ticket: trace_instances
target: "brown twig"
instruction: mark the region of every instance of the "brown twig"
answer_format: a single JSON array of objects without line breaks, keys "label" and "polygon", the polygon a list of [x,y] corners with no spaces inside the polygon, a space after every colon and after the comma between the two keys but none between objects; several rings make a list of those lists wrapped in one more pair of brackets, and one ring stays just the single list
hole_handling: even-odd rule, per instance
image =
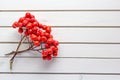
[{"label": "brown twig", "polygon": [[23,36],[20,41],[16,50],[13,56],[10,60],[10,69],[12,69],[12,67],[13,61],[18,52],[18,51],[23,40],[24,40],[25,36]]}]

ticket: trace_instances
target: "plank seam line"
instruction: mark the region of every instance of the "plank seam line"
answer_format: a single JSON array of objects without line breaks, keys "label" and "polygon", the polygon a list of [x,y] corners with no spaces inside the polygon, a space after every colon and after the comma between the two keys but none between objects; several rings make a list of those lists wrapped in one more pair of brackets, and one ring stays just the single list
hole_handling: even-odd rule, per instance
[{"label": "plank seam line", "polygon": [[[108,61],[108,59],[112,60],[110,59],[118,59],[119,61],[120,57],[55,57],[57,58],[53,57],[55,59],[59,58],[58,59],[62,58],[67,59],[104,59],[102,60],[107,59]],[[43,57],[31,56],[16,56],[16,58],[41,58]],[[11,58],[11,56],[0,56],[0,58]]]},{"label": "plank seam line", "polygon": [[[60,44],[103,44],[116,45],[120,45],[120,42],[60,42]],[[18,44],[18,42],[0,42],[0,44]],[[23,42],[23,44],[29,44],[27,42]]]},{"label": "plank seam line", "polygon": [[120,9],[77,9],[75,10],[76,9],[72,10],[74,9],[69,10],[71,9],[67,9],[61,10],[63,9],[59,10],[54,10],[50,9],[52,10],[0,10],[0,12],[24,12],[28,11],[33,12],[119,12],[120,10]]},{"label": "plank seam line", "polygon": [[[52,28],[120,28],[120,26],[52,26],[51,24]],[[0,26],[0,28],[12,28],[12,26]]]},{"label": "plank seam line", "polygon": [[62,72],[58,73],[52,73],[46,72],[48,73],[42,72],[0,72],[0,74],[54,74],[58,75],[56,74],[60,75],[58,74],[71,75],[81,75],[79,74],[86,75],[120,75],[120,73],[73,73],[75,72],[71,73],[72,72],[68,73],[60,73]]}]

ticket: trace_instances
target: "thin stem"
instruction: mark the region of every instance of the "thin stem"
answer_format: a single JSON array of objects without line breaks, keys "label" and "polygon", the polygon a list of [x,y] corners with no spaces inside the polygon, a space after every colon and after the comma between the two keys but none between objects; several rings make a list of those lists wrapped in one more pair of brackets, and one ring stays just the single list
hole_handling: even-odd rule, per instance
[{"label": "thin stem", "polygon": [[18,52],[19,49],[21,44],[25,37],[24,35],[22,39],[21,37],[21,39],[15,52],[13,56],[10,60],[10,69],[12,69],[12,67],[13,61]]},{"label": "thin stem", "polygon": [[[30,50],[31,47],[27,48],[29,49],[22,50],[17,52],[18,53],[22,53],[27,51]],[[16,53],[16,51],[13,51],[7,54],[4,55],[11,55],[15,53]]]}]

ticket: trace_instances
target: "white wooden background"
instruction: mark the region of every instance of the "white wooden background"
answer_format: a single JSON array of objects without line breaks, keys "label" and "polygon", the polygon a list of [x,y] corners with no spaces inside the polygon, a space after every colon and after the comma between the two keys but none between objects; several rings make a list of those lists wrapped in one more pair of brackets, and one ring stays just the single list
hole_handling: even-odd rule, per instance
[{"label": "white wooden background", "polygon": [[[0,80],[36,80],[120,80],[120,0],[0,0]],[[59,52],[59,56],[51,61],[50,62],[44,61],[41,59],[39,54],[31,52],[27,52],[23,54],[18,55],[13,66],[14,66],[12,71],[10,71],[9,66],[9,61],[10,57],[7,57],[3,55],[15,49],[16,49],[17,43],[18,42],[20,38],[19,34],[17,34],[17,30],[11,28],[11,24],[15,21],[20,17],[24,15],[26,11],[29,11],[36,16],[36,17],[40,22],[45,24],[52,25],[53,35],[54,35],[56,39],[60,41]],[[24,44],[22,48],[24,48],[28,45]]]}]

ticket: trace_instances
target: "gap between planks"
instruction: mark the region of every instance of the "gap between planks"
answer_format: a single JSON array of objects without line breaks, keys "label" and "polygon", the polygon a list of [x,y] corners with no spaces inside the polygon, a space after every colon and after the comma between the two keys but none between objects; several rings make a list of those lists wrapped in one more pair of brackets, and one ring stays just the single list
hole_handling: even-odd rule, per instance
[{"label": "gap between planks", "polygon": [[[120,26],[52,26],[52,28],[120,28]],[[12,26],[0,26],[0,28],[12,28]]]},{"label": "gap between planks", "polygon": [[51,75],[52,74],[57,75],[61,74],[66,75],[120,75],[120,73],[66,73],[68,72],[64,73],[51,73],[39,72],[0,72],[0,74],[47,74]]},{"label": "gap between planks", "polygon": [[28,12],[26,11],[35,12],[72,12],[70,11],[75,12],[119,12],[120,10],[120,9],[86,9],[76,10],[78,9],[74,10],[76,9],[72,10],[66,10],[68,9],[64,10],[54,10],[50,9],[52,10],[0,10],[0,12]]},{"label": "gap between planks", "polygon": [[[60,42],[60,44],[108,44],[112,45],[115,44],[116,46],[116,44],[120,45],[120,42]],[[0,44],[18,44],[18,42],[0,42]],[[23,42],[23,44],[29,44],[27,42]]]},{"label": "gap between planks", "polygon": [[[55,59],[59,58],[57,59],[62,58],[70,59],[68,58],[75,59],[93,59],[91,60],[95,59],[97,60],[100,59],[98,60],[103,59],[108,59],[106,60],[111,59],[109,60],[114,59],[120,59],[120,57],[53,57],[53,59],[57,58]],[[37,57],[33,56],[17,56],[14,58],[41,58],[43,57],[39,57],[35,56]],[[0,56],[0,58],[11,58],[11,56]]]}]

